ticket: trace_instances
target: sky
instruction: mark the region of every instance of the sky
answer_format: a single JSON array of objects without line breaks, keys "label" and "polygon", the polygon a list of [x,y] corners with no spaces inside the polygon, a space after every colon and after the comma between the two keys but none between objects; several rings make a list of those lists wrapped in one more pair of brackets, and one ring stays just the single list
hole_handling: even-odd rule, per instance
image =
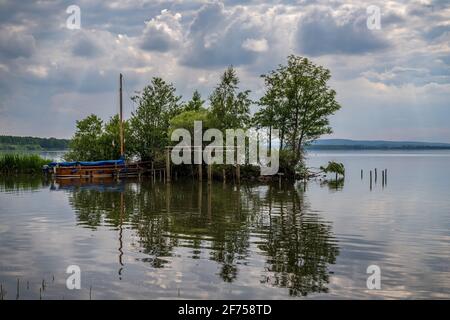
[{"label": "sky", "polygon": [[[332,71],[330,86],[337,91],[337,99],[343,108],[330,118],[334,133],[323,138],[344,138],[364,140],[402,140],[450,142],[450,0],[374,1],[271,0],[267,1],[139,0],[22,1],[0,0],[0,134],[69,138],[75,132],[75,121],[94,113],[106,120],[118,111],[118,84],[120,71],[124,76],[124,99],[125,117],[129,118],[136,105],[129,99],[157,76],[173,83],[186,102],[197,88],[206,101],[227,66],[232,65],[237,69],[241,90],[251,90],[251,97],[256,100],[264,94],[264,85],[260,76],[285,63],[288,55],[294,54],[306,57]],[[65,12],[71,4],[80,7],[80,29],[67,28],[72,13]],[[379,27],[373,25],[376,17],[368,6],[376,6],[380,11]]]}]

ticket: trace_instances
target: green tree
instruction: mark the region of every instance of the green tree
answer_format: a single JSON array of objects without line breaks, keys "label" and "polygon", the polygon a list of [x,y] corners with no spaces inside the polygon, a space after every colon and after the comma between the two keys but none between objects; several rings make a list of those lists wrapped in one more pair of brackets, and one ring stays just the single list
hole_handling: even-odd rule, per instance
[{"label": "green tree", "polygon": [[169,121],[176,115],[181,112],[180,97],[176,95],[176,90],[172,83],[166,83],[162,78],[154,77],[149,85],[145,87],[141,93],[133,97],[133,101],[138,102],[138,107],[136,111],[132,113],[132,117],[130,121],[130,125],[132,132],[132,139],[133,151],[143,160],[153,160],[157,154],[169,143],[168,138],[167,131],[169,127]]},{"label": "green tree", "polygon": [[[120,120],[118,115],[114,115],[104,126],[104,129],[102,133],[101,142],[101,146],[103,157],[103,159],[119,159],[121,155],[120,152]],[[128,121],[124,121],[123,124],[124,131],[125,153],[126,156],[131,156],[133,148],[132,143],[130,127]]]},{"label": "green tree", "polygon": [[103,156],[102,146],[103,122],[98,116],[92,114],[84,119],[76,122],[76,131],[69,144],[70,150],[65,156],[65,160],[90,161],[102,160]]},{"label": "green tree", "polygon": [[192,97],[190,101],[188,101],[184,107],[184,111],[198,111],[203,108],[203,106],[205,102],[202,98],[200,94],[197,90],[195,90]]},{"label": "green tree", "polygon": [[173,130],[180,128],[187,129],[190,133],[193,140],[194,135],[194,121],[202,121],[202,127],[203,131],[204,131],[211,127],[209,111],[204,108],[200,108],[197,110],[189,111],[185,111],[177,115],[170,120],[170,126],[168,134],[170,139],[171,133],[172,135]]},{"label": "green tree", "polygon": [[328,82],[331,77],[330,71],[324,67],[316,65],[306,58],[292,55],[288,57],[287,65],[280,65],[278,69],[262,76],[266,86],[266,92],[259,102],[262,107],[256,119],[263,125],[280,129],[280,147],[291,151],[293,155],[291,166],[293,167],[303,159],[304,147],[323,135],[332,133],[332,129],[329,124],[329,116],[339,110],[340,106],[336,100],[336,92],[328,86]]},{"label": "green tree", "polygon": [[248,126],[250,119],[249,109],[252,101],[249,98],[249,90],[238,92],[238,88],[239,80],[233,67],[231,65],[223,74],[221,77],[221,81],[214,90],[209,99],[211,107],[211,120],[214,127],[220,129],[244,128]]}]

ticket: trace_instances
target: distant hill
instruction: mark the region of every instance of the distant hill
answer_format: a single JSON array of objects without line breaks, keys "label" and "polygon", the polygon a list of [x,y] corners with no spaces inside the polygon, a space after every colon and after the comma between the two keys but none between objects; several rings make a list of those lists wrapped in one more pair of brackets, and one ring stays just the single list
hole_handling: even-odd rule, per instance
[{"label": "distant hill", "polygon": [[375,141],[339,139],[320,139],[315,142],[307,149],[312,150],[368,150],[405,149],[413,150],[436,149],[450,149],[450,144],[446,143],[417,142],[409,141],[389,141],[375,140]]},{"label": "distant hill", "polygon": [[0,135],[0,150],[5,151],[38,151],[43,150],[63,150],[68,149],[69,141],[71,140],[65,139],[48,138],[28,137],[8,136]]}]

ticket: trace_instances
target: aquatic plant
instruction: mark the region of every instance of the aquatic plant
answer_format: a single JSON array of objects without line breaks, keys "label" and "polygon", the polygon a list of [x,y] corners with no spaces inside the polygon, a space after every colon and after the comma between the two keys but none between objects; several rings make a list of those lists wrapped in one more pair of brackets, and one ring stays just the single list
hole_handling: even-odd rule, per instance
[{"label": "aquatic plant", "polygon": [[8,174],[15,173],[36,173],[41,171],[43,166],[50,163],[51,161],[43,158],[38,155],[34,154],[4,154],[0,156],[0,173]]},{"label": "aquatic plant", "polygon": [[336,175],[336,181],[338,180],[338,176],[340,175],[344,177],[345,175],[345,168],[343,164],[341,163],[336,162],[332,161],[329,161],[327,166],[325,167],[321,166],[320,169],[325,173],[335,173]]}]

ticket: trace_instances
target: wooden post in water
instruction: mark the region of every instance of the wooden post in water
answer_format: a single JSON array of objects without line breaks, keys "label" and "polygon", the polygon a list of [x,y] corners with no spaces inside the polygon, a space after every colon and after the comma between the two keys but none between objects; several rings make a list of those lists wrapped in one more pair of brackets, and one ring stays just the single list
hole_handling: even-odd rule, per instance
[{"label": "wooden post in water", "polygon": [[151,175],[153,182],[155,182],[155,178],[156,174],[154,170],[154,163],[152,160],[151,165]]},{"label": "wooden post in water", "polygon": [[168,146],[166,149],[166,180],[169,184],[171,181],[171,173],[170,156],[170,149]]},{"label": "wooden post in water", "polygon": [[208,164],[207,170],[208,180],[208,184],[211,184],[212,178],[212,164]]},{"label": "wooden post in water", "polygon": [[375,183],[377,183],[377,168],[374,169],[375,177]]},{"label": "wooden post in water", "polygon": [[387,169],[385,169],[385,184],[387,184]]},{"label": "wooden post in water", "polygon": [[203,193],[202,195],[202,186],[203,186],[202,182],[199,181],[198,188],[198,201],[199,213],[201,216],[202,210],[202,203],[203,205],[202,197]]},{"label": "wooden post in water", "polygon": [[171,210],[171,185],[172,184],[168,183],[166,185],[166,210],[169,214]]},{"label": "wooden post in water", "polygon": [[236,167],[236,172],[237,184],[240,184],[240,165],[238,161]]},{"label": "wooden post in water", "polygon": [[370,170],[370,190],[372,190],[372,170]]},{"label": "wooden post in water", "polygon": [[363,170],[361,168],[361,181],[363,178]]},{"label": "wooden post in water", "polygon": [[123,119],[123,108],[122,89],[123,76],[120,72],[119,83],[120,81],[119,88],[120,86],[119,94],[120,110],[119,114],[120,126],[120,149],[121,157],[125,156],[124,155],[124,138]]}]

